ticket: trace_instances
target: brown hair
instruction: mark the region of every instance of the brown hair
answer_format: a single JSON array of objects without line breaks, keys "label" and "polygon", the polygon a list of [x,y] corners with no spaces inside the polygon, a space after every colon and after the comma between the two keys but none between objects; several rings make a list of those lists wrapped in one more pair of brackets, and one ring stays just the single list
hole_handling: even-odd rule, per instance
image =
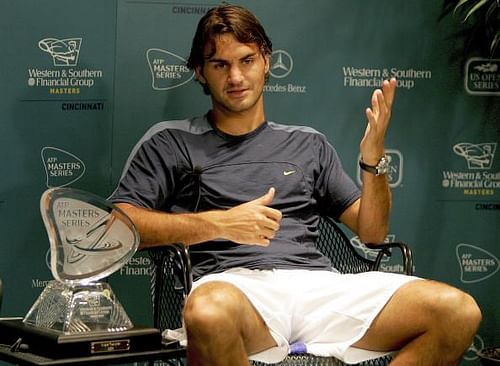
[{"label": "brown hair", "polygon": [[[222,5],[211,9],[200,19],[193,40],[190,55],[187,62],[187,67],[193,69],[204,64],[206,58],[211,56],[216,52],[214,38],[218,35],[226,33],[230,33],[234,35],[237,40],[242,43],[256,43],[263,55],[270,55],[272,52],[272,43],[266,34],[263,27],[254,14],[241,6],[233,5]],[[211,50],[209,55],[205,55],[206,44],[211,44]],[[205,84],[204,91],[207,92]]]}]

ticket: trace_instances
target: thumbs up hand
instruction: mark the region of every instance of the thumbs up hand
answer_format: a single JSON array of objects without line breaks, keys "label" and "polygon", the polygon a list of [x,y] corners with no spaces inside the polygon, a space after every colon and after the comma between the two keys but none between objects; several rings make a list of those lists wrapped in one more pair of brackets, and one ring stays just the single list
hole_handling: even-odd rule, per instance
[{"label": "thumbs up hand", "polygon": [[275,189],[276,188],[272,187],[268,190],[268,192],[262,196],[257,198],[254,200],[250,201],[247,203],[245,204],[254,204],[267,206],[271,204],[274,198],[275,193]]},{"label": "thumbs up hand", "polygon": [[219,223],[222,238],[241,244],[267,246],[275,235],[279,228],[282,215],[280,211],[269,207],[273,200],[275,195],[275,190],[272,186],[264,195],[252,200],[234,207],[224,212]]}]

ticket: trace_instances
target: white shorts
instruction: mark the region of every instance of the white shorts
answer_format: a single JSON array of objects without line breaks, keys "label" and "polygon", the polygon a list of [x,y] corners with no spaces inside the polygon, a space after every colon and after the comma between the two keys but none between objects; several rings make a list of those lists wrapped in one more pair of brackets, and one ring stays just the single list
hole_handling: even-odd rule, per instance
[{"label": "white shorts", "polygon": [[251,355],[250,359],[273,364],[284,359],[289,352],[289,345],[298,342],[305,343],[308,353],[320,356],[333,356],[347,363],[356,363],[379,357],[387,353],[364,350],[350,346],[363,337],[374,319],[399,287],[418,278],[404,275],[380,272],[369,272],[357,274],[342,274],[326,271],[292,270],[251,270],[243,268],[235,268],[222,273],[208,275],[193,283],[193,289],[204,283],[211,281],[223,281],[231,283],[242,290],[263,318],[276,342],[277,346],[259,353]]}]

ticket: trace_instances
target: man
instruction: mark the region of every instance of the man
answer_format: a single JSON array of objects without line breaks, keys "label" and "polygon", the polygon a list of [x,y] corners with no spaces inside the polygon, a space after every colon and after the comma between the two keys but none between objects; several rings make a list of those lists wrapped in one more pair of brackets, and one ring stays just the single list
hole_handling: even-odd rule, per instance
[{"label": "man", "polygon": [[267,121],[264,112],[263,89],[270,66],[271,43],[257,19],[247,10],[239,6],[225,5],[210,10],[199,22],[187,65],[195,70],[197,78],[212,101],[212,110],[205,117],[160,123],[152,128],[135,148],[113,199],[132,219],[140,232],[143,247],[180,242],[189,245],[196,281],[185,305],[184,318],[188,344],[189,365],[248,365],[248,357],[275,363],[285,357],[291,342],[303,342],[311,353],[335,356],[351,363],[379,356],[381,352],[398,351],[392,365],[455,365],[470,344],[480,322],[481,314],[474,300],[465,293],[444,284],[396,274],[373,273],[354,275],[341,275],[331,269],[328,261],[313,247],[319,215],[332,215],[359,235],[363,242],[382,243],[387,233],[391,197],[384,171],[384,136],[388,126],[396,85],[396,80],[384,81],[381,89],[374,92],[366,115],[368,123],[360,145],[363,170],[363,185],[361,193],[343,171],[335,151],[323,135],[309,128],[288,126]]}]

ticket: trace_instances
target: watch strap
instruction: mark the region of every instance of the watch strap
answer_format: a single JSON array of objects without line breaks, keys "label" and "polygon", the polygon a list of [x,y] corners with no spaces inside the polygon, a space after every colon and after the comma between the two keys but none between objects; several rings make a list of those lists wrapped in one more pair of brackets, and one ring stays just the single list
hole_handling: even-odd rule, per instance
[{"label": "watch strap", "polygon": [[386,174],[388,169],[388,163],[389,163],[388,159],[386,155],[385,155],[378,161],[377,165],[373,166],[367,164],[363,162],[362,158],[360,158],[359,163],[360,168],[368,172],[377,176],[379,175]]},{"label": "watch strap", "polygon": [[372,174],[373,174],[377,175],[378,169],[377,171],[377,166],[372,166],[365,163],[364,163],[361,158],[359,161],[359,165],[361,169],[366,171]]}]

